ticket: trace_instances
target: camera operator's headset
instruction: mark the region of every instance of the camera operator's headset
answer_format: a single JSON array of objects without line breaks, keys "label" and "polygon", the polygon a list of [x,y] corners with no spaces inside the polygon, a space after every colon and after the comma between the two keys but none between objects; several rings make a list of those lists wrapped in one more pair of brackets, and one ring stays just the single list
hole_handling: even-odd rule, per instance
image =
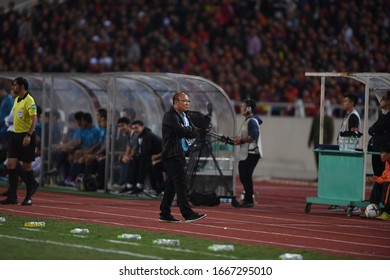
[{"label": "camera operator's headset", "polygon": [[252,106],[253,105],[253,101],[251,99],[247,99],[243,102],[246,104],[246,114],[250,114],[253,113]]}]

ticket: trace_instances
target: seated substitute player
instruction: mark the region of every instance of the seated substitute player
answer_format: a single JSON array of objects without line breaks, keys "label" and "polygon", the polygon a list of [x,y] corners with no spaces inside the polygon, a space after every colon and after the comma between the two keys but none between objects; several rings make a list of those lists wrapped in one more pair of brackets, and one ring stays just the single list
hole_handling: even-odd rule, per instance
[{"label": "seated substitute player", "polygon": [[384,220],[390,220],[390,186],[389,188],[390,182],[390,143],[385,143],[381,148],[380,156],[383,163],[385,161],[385,169],[380,177],[374,175],[371,179],[371,181],[374,181],[373,189],[372,189],[370,197],[370,203],[374,203],[378,205],[382,202],[384,206],[384,210],[382,214],[375,218],[377,219]]}]

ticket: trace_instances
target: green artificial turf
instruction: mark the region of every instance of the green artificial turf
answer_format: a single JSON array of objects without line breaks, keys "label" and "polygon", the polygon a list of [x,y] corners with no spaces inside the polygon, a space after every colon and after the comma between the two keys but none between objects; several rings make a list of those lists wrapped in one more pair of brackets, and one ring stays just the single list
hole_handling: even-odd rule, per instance
[{"label": "green artificial turf", "polygon": [[[208,239],[161,233],[151,232],[92,224],[79,223],[47,219],[41,220],[18,216],[7,215],[0,212],[0,217],[4,217],[7,221],[0,223],[0,259],[9,260],[104,260],[127,259],[158,260],[162,259],[199,260],[213,259],[220,260],[250,259],[257,260],[275,260],[287,250],[251,245],[247,245],[231,242],[220,242]],[[320,260],[333,259],[347,259],[342,257],[315,253],[301,250],[303,251],[288,251],[288,253],[302,254],[304,259]],[[154,239],[164,238],[180,240],[180,246],[163,246],[153,244]],[[235,251],[209,251],[207,247],[213,244],[234,244]],[[141,235],[141,240],[118,239],[117,236],[124,233],[135,233]],[[30,221],[45,221],[45,228],[26,228],[24,223]],[[88,228],[89,233],[83,234],[71,234],[70,230],[74,228]]]}]

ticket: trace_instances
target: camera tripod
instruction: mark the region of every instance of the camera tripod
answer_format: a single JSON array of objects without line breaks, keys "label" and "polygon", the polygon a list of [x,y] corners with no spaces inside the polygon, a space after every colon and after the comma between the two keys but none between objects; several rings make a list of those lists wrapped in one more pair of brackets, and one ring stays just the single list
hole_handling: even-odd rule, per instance
[{"label": "camera tripod", "polygon": [[[231,205],[236,208],[239,204],[232,189],[228,185],[224,178],[223,173],[215,156],[212,150],[210,140],[205,137],[208,135],[201,135],[191,146],[189,164],[188,162],[187,171],[186,181],[188,188],[188,193],[192,193],[197,171],[201,165],[201,159],[202,153],[206,154],[205,158],[211,157],[215,166],[217,169],[220,176],[221,181],[231,200]],[[208,137],[212,136],[223,142],[231,144],[233,142],[230,138],[211,132],[210,131]],[[202,165],[202,167],[206,165],[207,161]]]}]

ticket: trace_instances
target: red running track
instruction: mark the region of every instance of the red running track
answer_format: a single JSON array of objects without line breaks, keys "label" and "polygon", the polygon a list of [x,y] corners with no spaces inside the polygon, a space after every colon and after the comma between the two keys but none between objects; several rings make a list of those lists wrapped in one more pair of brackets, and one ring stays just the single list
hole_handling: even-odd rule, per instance
[{"label": "red running track", "polygon": [[[257,182],[255,188],[257,202],[254,208],[246,209],[233,208],[230,204],[222,204],[216,207],[196,207],[195,210],[200,213],[207,213],[207,218],[196,223],[167,224],[158,222],[159,200],[125,200],[121,199],[38,191],[33,200],[34,205],[30,207],[15,205],[0,205],[0,212],[16,215],[92,223],[151,231],[162,232],[207,238],[222,241],[228,241],[282,248],[288,250],[295,249],[312,251],[361,259],[390,259],[390,222],[371,219],[362,219],[356,214],[348,218],[345,212],[329,212],[326,205],[313,204],[310,213],[304,213],[306,202],[306,197],[316,196],[317,187],[315,183],[273,182]],[[175,207],[172,212],[176,217],[181,218],[179,210]],[[24,195],[21,189],[20,198]]]}]

